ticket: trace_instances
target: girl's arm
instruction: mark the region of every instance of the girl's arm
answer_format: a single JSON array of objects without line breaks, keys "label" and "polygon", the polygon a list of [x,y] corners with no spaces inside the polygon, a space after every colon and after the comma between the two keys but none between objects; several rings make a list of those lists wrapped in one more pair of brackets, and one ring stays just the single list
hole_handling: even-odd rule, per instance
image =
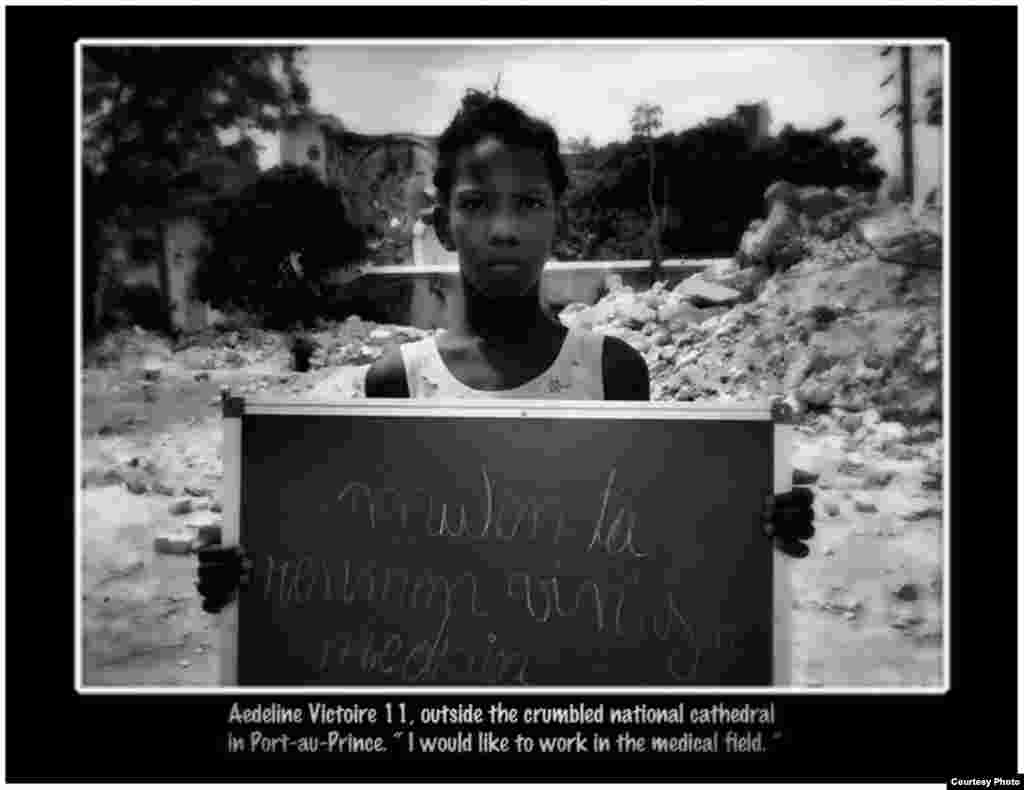
[{"label": "girl's arm", "polygon": [[400,349],[396,346],[373,363],[367,372],[365,382],[365,395],[369,398],[410,398],[404,365]]},{"label": "girl's arm", "polygon": [[627,400],[650,401],[650,382],[647,364],[642,355],[625,341],[613,336],[605,336],[603,341],[602,362],[602,370],[605,400]]}]

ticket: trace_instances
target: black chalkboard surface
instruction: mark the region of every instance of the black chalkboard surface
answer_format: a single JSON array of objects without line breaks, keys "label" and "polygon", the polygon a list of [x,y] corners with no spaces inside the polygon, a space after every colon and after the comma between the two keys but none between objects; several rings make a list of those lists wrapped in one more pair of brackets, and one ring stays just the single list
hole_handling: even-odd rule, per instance
[{"label": "black chalkboard surface", "polygon": [[364,401],[361,406],[244,404],[241,420],[240,541],[254,562],[254,581],[238,602],[237,683],[242,686],[471,686],[476,687],[769,686],[772,682],[772,548],[760,531],[761,502],[772,491],[773,425],[767,412],[670,409],[573,409],[565,407],[430,409],[417,402],[375,410]]}]

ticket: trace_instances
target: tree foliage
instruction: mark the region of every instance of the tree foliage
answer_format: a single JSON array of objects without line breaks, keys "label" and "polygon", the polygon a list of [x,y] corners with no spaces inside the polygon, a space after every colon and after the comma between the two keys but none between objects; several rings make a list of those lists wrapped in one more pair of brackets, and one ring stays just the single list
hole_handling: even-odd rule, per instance
[{"label": "tree foliage", "polygon": [[[363,234],[347,217],[340,190],[323,182],[312,168],[286,165],[268,171],[234,197],[220,198],[204,213],[211,243],[198,268],[195,281],[196,296],[218,308],[231,307],[262,314],[268,325],[286,326],[296,322],[310,322],[323,312],[330,274],[362,259],[366,252]],[[293,260],[299,264],[300,273],[290,267]]]},{"label": "tree foliage", "polygon": [[[119,227],[160,229],[169,216],[195,195],[198,186],[210,186],[194,173],[210,156],[223,155],[237,159],[252,151],[249,135],[253,130],[276,131],[284,117],[308,105],[309,91],[302,77],[298,47],[92,46],[83,49],[83,201],[86,205],[84,224],[84,302],[88,311],[93,289],[103,281],[101,273],[106,228]],[[219,133],[238,128],[242,138],[234,146],[221,145]],[[161,261],[161,277],[166,301],[166,263]],[[97,316],[86,316],[86,330],[95,326]]]},{"label": "tree foliage", "polygon": [[627,142],[614,142],[595,151],[589,164],[572,157],[572,185],[566,195],[569,226],[556,246],[556,256],[563,259],[645,258],[648,254],[646,231],[650,216],[650,191],[656,204],[665,207],[667,218],[661,238],[666,255],[706,256],[731,255],[752,218],[764,216],[763,195],[768,186],[781,179],[795,184],[834,187],[846,185],[865,190],[877,189],[886,173],[873,162],[878,149],[865,138],[837,139],[846,125],[840,118],[818,129],[800,129],[787,124],[777,136],[754,142],[738,116],[712,118],[681,132],[671,131],[653,139],[659,174],[651,186],[648,143],[638,136]]}]

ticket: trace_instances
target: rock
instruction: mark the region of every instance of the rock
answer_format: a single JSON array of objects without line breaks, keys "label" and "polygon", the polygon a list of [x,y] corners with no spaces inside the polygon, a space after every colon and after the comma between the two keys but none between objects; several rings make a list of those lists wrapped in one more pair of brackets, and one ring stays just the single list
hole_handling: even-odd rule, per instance
[{"label": "rock", "polygon": [[637,350],[641,353],[647,353],[651,348],[651,341],[646,337],[642,335],[637,335],[634,337],[629,339],[628,342]]},{"label": "rock", "polygon": [[935,230],[912,216],[905,206],[895,206],[889,209],[875,213],[856,222],[854,227],[857,238],[870,246],[881,260],[889,263],[934,268],[940,268],[942,264],[942,237]]},{"label": "rock", "polygon": [[927,507],[913,511],[904,517],[906,521],[913,522],[934,518],[941,519],[943,514],[942,507],[929,506]]},{"label": "rock", "polygon": [[893,460],[904,461],[911,461],[917,458],[918,454],[916,450],[908,445],[900,443],[895,443],[887,446],[885,451],[887,456]]},{"label": "rock", "polygon": [[618,315],[630,329],[640,329],[646,324],[657,319],[657,313],[645,304],[637,302],[633,302],[619,307],[617,311]]},{"label": "rock", "polygon": [[657,311],[657,319],[660,323],[665,324],[670,331],[679,331],[692,324],[700,324],[709,317],[700,309],[688,302],[676,299],[667,302]]},{"label": "rock", "polygon": [[696,277],[689,277],[676,286],[673,293],[682,299],[698,307],[732,306],[736,304],[741,296],[740,292],[717,284],[708,282]]},{"label": "rock", "polygon": [[209,511],[205,511],[192,514],[185,523],[185,527],[196,530],[212,527],[222,527],[222,517]]},{"label": "rock", "polygon": [[860,513],[871,514],[878,512],[878,507],[871,501],[859,497],[854,500],[855,510]]},{"label": "rock", "polygon": [[831,403],[835,395],[835,386],[829,382],[825,382],[812,380],[808,380],[801,385],[796,394],[796,399],[809,406],[819,408],[827,406]]},{"label": "rock", "polygon": [[844,414],[840,419],[839,424],[842,429],[849,433],[854,433],[862,427],[863,423],[863,417],[859,414]]},{"label": "rock", "polygon": [[797,355],[793,358],[783,379],[783,386],[787,389],[795,389],[809,376],[828,369],[830,362],[820,349],[814,346],[800,350]]},{"label": "rock", "polygon": [[895,478],[895,474],[889,471],[874,470],[865,477],[864,483],[864,487],[870,489],[876,489],[883,488],[888,485]]},{"label": "rock", "polygon": [[716,261],[708,265],[704,269],[699,275],[700,278],[711,283],[716,283],[732,287],[728,282],[721,282],[736,276],[742,271],[738,263],[733,259],[725,259],[727,260]]},{"label": "rock", "polygon": [[393,333],[389,330],[381,328],[373,330],[370,334],[370,339],[379,342],[385,342],[391,340],[393,337]]},{"label": "rock", "polygon": [[169,511],[171,515],[185,515],[193,512],[193,503],[191,499],[182,499],[171,504]]},{"label": "rock", "polygon": [[177,493],[176,489],[161,482],[155,482],[152,487],[152,491],[157,494],[164,496],[175,496]]},{"label": "rock", "polygon": [[615,293],[619,291],[626,290],[621,275],[615,274],[610,274],[605,277],[604,283],[606,290],[610,293]]},{"label": "rock", "polygon": [[791,198],[779,196],[777,189],[773,194],[774,184],[766,193],[766,202],[772,203],[768,218],[763,223],[757,224],[752,223],[742,237],[736,257],[742,267],[758,264],[768,264],[774,267],[776,254],[788,245],[799,231],[798,215]]},{"label": "rock", "polygon": [[209,381],[211,376],[208,371],[201,371],[194,374],[194,379],[196,382]]},{"label": "rock", "polygon": [[796,195],[801,213],[810,219],[816,221],[834,212],[847,207],[851,201],[845,195],[824,186],[797,188]]},{"label": "rock", "polygon": [[159,554],[182,555],[191,553],[194,550],[195,538],[192,534],[181,530],[166,532],[159,535],[155,538],[153,546],[155,552]]},{"label": "rock", "polygon": [[126,481],[125,484],[128,491],[137,495],[142,495],[148,493],[148,485],[142,480],[135,479]]},{"label": "rock", "polygon": [[816,483],[820,476],[818,473],[813,473],[797,468],[793,468],[792,484],[796,486],[804,486]]},{"label": "rock", "polygon": [[657,328],[651,336],[651,341],[654,346],[658,347],[670,345],[672,341],[671,334],[669,330],[662,328]]},{"label": "rock", "polygon": [[840,509],[838,505],[832,502],[830,502],[825,504],[825,511],[828,516],[833,517],[838,517],[840,514]]},{"label": "rock", "polygon": [[185,493],[190,496],[198,498],[209,497],[214,496],[214,491],[210,488],[186,485],[184,488]]}]

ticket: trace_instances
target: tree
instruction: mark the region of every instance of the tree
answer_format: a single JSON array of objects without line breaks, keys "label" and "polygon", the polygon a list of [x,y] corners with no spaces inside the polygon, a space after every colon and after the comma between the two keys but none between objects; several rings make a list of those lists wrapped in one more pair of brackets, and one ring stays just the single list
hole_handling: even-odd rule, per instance
[{"label": "tree", "polygon": [[[913,151],[913,125],[918,119],[914,118],[911,49],[907,46],[901,46],[899,50],[900,54],[900,100],[885,109],[880,117],[884,118],[897,111],[896,128],[902,132],[903,144],[903,183],[907,200],[913,200],[914,190]],[[942,79],[937,77],[931,80],[925,92],[926,107],[924,121],[930,126],[942,126]],[[942,46],[931,45],[926,48],[927,52],[942,54]],[[885,87],[897,79],[894,71],[882,83],[881,87]],[[888,46],[882,49],[882,56],[887,57],[894,51],[895,47]]]},{"label": "tree", "polygon": [[651,219],[650,231],[651,247],[651,270],[652,280],[656,280],[661,274],[661,223],[654,200],[655,166],[654,133],[661,128],[663,111],[661,105],[643,103],[634,107],[630,124],[633,135],[647,140],[649,164],[648,201]]},{"label": "tree", "polygon": [[[112,47],[89,46],[83,50],[83,161],[89,173],[90,198],[100,207],[87,214],[91,224],[153,228],[162,240],[166,220],[194,189],[189,185],[187,175],[207,157],[225,150],[219,134],[236,127],[241,133],[240,148],[250,144],[252,130],[276,131],[284,118],[308,105],[309,90],[302,77],[298,47],[194,47],[190,46]],[[168,262],[160,258],[160,277],[168,326],[170,322]],[[102,236],[94,228],[86,229],[85,238],[94,241]],[[95,260],[85,265],[94,269],[103,265]],[[98,283],[104,278],[90,275],[89,283]],[[95,244],[82,253],[96,255]],[[93,327],[99,316],[92,315]]]},{"label": "tree", "polygon": [[218,200],[203,213],[213,243],[199,266],[195,280],[196,296],[218,307],[235,307],[263,314],[269,324],[284,327],[297,322],[308,322],[323,314],[327,306],[323,293],[333,272],[362,259],[366,251],[364,234],[348,218],[340,190],[323,182],[312,168],[287,165],[270,170],[235,196]]},{"label": "tree", "polygon": [[[818,128],[805,129],[787,125],[779,134],[754,142],[741,118],[732,116],[712,118],[683,131],[662,133],[654,142],[658,176],[654,183],[653,200],[668,216],[661,219],[661,249],[665,255],[722,256],[732,255],[752,218],[764,216],[763,193],[774,181],[785,180],[799,186],[850,186],[860,190],[876,190],[886,174],[875,162],[878,148],[862,136],[838,140],[846,126],[839,117]],[[555,250],[559,260],[639,258],[649,254],[649,236],[644,230],[649,224],[651,195],[648,141],[636,136],[627,142],[615,141],[594,151],[586,161],[573,153],[577,145],[567,142],[567,162],[572,176],[566,196],[568,234]]]}]

